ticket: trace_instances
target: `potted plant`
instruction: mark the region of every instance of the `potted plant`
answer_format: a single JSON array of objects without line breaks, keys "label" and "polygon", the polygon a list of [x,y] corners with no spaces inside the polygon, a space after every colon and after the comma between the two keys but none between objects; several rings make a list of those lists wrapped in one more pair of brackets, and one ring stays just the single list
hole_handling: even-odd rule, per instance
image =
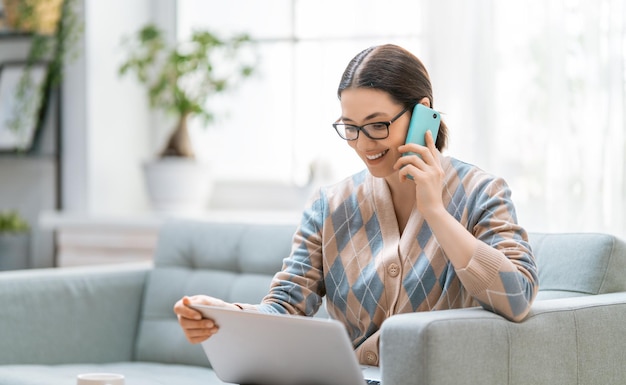
[{"label": "potted plant", "polygon": [[[138,81],[147,87],[150,107],[174,116],[176,123],[157,159],[146,163],[144,167],[148,191],[154,207],[159,210],[199,210],[206,205],[210,188],[210,179],[205,165],[195,161],[195,154],[188,130],[188,123],[191,118],[202,118],[207,124],[215,118],[207,103],[209,98],[230,89],[254,72],[256,55],[249,55],[254,42],[246,33],[224,39],[207,30],[195,30],[188,40],[168,45],[162,31],[153,24],[148,24],[122,43],[129,55],[119,68],[120,77],[132,72]],[[185,185],[183,179],[190,179],[191,185]]]},{"label": "potted plant", "polygon": [[15,211],[0,212],[0,270],[9,270],[20,269],[29,267],[29,235],[30,227],[26,221]]},{"label": "potted plant", "polygon": [[[82,25],[75,11],[76,0],[3,0],[4,11],[7,27],[12,30],[30,34],[31,42],[24,70],[20,76],[7,125],[18,136],[18,141],[25,146],[29,142],[22,140],[24,135],[28,135],[36,121],[32,118],[40,115],[47,92],[53,87],[59,84],[62,78],[64,64],[69,55],[73,52],[82,31]],[[32,70],[33,66],[43,63],[47,69],[44,81],[40,82],[35,79]]]}]

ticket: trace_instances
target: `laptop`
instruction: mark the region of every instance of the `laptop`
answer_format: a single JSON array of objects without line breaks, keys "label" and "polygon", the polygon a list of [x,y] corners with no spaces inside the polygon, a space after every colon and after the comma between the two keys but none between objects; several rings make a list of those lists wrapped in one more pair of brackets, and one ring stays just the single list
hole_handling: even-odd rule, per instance
[{"label": "laptop", "polygon": [[215,373],[223,382],[241,384],[270,385],[351,385],[380,384],[381,374],[378,367],[360,365],[357,359],[343,324],[336,320],[289,315],[269,314],[202,305],[191,305],[207,318],[213,319],[220,329],[215,335],[202,342],[202,346]]}]

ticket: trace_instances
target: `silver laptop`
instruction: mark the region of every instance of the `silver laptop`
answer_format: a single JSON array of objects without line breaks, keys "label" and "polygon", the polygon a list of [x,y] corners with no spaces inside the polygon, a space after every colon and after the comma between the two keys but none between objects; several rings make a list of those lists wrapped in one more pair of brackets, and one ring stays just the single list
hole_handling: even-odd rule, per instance
[{"label": "silver laptop", "polygon": [[359,364],[343,324],[336,320],[287,315],[267,314],[200,305],[193,305],[204,317],[213,319],[220,328],[216,334],[201,344],[216,375],[224,382],[242,384],[269,385],[305,385],[309,384],[322,385],[359,385],[380,383],[380,372],[378,367],[364,366]]}]

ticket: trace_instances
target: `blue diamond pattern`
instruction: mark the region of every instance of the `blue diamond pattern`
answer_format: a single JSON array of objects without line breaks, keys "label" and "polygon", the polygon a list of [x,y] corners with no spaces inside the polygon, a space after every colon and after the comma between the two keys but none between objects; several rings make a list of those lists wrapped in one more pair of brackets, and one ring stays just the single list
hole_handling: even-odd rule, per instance
[{"label": "blue diamond pattern", "polygon": [[353,284],[352,289],[353,294],[358,298],[363,307],[368,313],[371,319],[373,318],[382,294],[384,288],[381,280],[376,270],[374,263],[372,262],[363,268],[358,280]]},{"label": "blue diamond pattern", "polygon": [[438,278],[433,270],[427,257],[422,252],[413,267],[409,271],[404,278],[403,285],[411,302],[413,310],[416,310],[426,298],[427,295],[438,282]]},{"label": "blue diamond pattern", "polygon": [[462,214],[465,207],[467,203],[467,199],[465,189],[463,184],[459,184],[455,191],[451,200],[447,208],[447,210],[457,221],[461,221]]},{"label": "blue diamond pattern", "polygon": [[[512,312],[516,316],[522,313],[527,307],[529,298],[531,298],[533,289],[532,289],[531,285],[526,285],[525,287],[521,287],[520,283],[519,274],[518,272],[501,272],[500,277],[506,293],[511,293],[507,295]],[[520,293],[517,295],[513,295],[512,293]]]},{"label": "blue diamond pattern", "polygon": [[365,225],[365,229],[369,244],[372,256],[377,256],[382,250],[384,246],[384,240],[383,240],[379,222],[376,214],[375,213]]},{"label": "blue diamond pattern", "polygon": [[[339,254],[343,250],[353,236],[363,225],[363,221],[357,200],[354,195],[350,195],[331,215],[331,219],[333,224],[335,234],[335,238],[337,242],[337,247]],[[347,213],[351,213],[351,217],[349,219],[346,215]]]},{"label": "blue diamond pattern", "polygon": [[349,283],[347,278],[344,273],[344,267],[340,258],[337,257],[327,273],[325,277],[325,283],[328,300],[343,313],[345,314],[347,310],[347,304],[345,296],[341,293],[348,293]]},{"label": "blue diamond pattern", "polygon": [[421,249],[425,248],[432,235],[432,231],[426,222],[424,222],[416,238],[417,241]]}]

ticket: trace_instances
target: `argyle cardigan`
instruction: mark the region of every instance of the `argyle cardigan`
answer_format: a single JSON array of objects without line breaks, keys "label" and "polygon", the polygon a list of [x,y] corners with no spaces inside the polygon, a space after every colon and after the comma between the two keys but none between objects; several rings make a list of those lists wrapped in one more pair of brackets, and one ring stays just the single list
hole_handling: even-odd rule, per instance
[{"label": "argyle cardigan", "polygon": [[420,213],[414,208],[404,231],[400,233],[389,189],[384,179],[373,177],[366,169],[335,185],[321,189],[310,199],[294,237],[291,255],[285,259],[282,270],[275,275],[269,292],[260,305],[254,306],[258,311],[313,315],[326,297],[328,313],[345,324],[360,361],[365,364],[378,364],[378,346],[379,330],[384,320],[393,314],[479,306],[518,322],[527,314],[538,289],[537,270],[525,230],[518,225],[510,190],[504,180],[490,175],[477,167],[449,157],[440,156],[445,175],[443,194],[443,202],[448,211],[480,242],[466,268],[455,270]]}]

